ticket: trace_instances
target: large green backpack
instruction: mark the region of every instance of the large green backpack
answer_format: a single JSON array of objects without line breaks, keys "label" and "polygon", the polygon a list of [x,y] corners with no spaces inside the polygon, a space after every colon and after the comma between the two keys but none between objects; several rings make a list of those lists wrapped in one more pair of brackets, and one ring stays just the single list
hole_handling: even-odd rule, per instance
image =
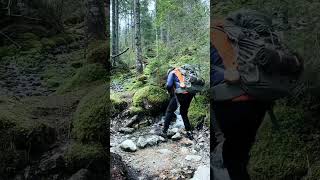
[{"label": "large green backpack", "polygon": [[203,78],[201,78],[200,73],[193,65],[186,64],[182,66],[173,70],[175,74],[178,78],[180,82],[180,88],[178,88],[174,91],[177,93],[183,93],[188,92],[194,94],[195,94],[201,91],[203,88],[205,84],[205,82]]},{"label": "large green backpack", "polygon": [[235,62],[230,64],[237,63],[237,70],[240,80],[240,84],[230,84],[226,83],[219,85],[223,88],[218,87],[216,93],[215,98],[219,100],[227,89],[231,89],[235,95],[239,94],[243,91],[257,99],[269,101],[273,101],[291,94],[294,87],[295,87],[303,69],[303,63],[298,55],[290,51],[281,41],[272,27],[272,19],[265,15],[256,11],[248,10],[240,10],[229,15],[225,20],[221,31],[224,31],[235,50]]}]

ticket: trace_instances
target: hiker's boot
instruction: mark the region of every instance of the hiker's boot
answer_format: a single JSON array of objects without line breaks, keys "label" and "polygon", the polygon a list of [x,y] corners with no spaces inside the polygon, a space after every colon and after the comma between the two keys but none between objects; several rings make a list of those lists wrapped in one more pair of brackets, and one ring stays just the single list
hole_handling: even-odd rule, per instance
[{"label": "hiker's boot", "polygon": [[168,137],[167,132],[165,132],[161,131],[161,132],[156,135],[158,135],[164,138],[164,139],[168,139]]},{"label": "hiker's boot", "polygon": [[191,131],[187,131],[186,135],[188,139],[189,138],[191,140],[193,140],[194,139],[193,134]]}]

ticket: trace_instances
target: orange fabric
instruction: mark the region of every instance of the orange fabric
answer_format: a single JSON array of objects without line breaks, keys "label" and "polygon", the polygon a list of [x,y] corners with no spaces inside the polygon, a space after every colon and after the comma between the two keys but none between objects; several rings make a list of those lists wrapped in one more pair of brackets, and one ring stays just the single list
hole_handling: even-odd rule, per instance
[{"label": "orange fabric", "polygon": [[232,101],[235,102],[244,101],[253,100],[254,98],[248,95],[241,95],[241,96],[233,98]]},{"label": "orange fabric", "polygon": [[185,80],[184,77],[178,68],[175,68],[174,72],[175,74],[178,78],[179,79],[180,87],[184,88],[185,86],[185,82],[184,84]]},{"label": "orange fabric", "polygon": [[219,54],[223,60],[223,63],[226,69],[233,69],[231,70],[237,69],[237,65],[236,60],[237,58],[236,51],[232,45],[226,33],[224,32],[223,31],[221,27],[215,26],[217,27],[212,27],[211,30],[210,34],[211,42],[215,47],[219,53]]},{"label": "orange fabric", "polygon": [[[184,76],[182,74],[178,68],[175,68],[174,71],[175,75],[178,77],[180,85],[180,87],[185,88],[186,86],[184,82],[185,82]],[[183,94],[188,94],[188,92],[183,92]]]}]

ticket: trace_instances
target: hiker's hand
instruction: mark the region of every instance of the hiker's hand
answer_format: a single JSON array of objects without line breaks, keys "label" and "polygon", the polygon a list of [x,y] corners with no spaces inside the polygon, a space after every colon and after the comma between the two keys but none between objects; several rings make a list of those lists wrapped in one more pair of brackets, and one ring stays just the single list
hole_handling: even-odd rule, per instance
[{"label": "hiker's hand", "polygon": [[240,76],[238,70],[234,69],[235,70],[231,69],[228,69],[224,71],[224,77],[225,81],[231,84],[234,84],[239,82],[240,80]]}]

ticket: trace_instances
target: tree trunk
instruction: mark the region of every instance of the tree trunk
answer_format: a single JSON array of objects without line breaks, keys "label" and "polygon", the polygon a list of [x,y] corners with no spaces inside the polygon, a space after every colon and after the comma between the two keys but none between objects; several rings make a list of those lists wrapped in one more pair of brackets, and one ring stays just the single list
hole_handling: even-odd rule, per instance
[{"label": "tree trunk", "polygon": [[106,40],[106,19],[105,15],[104,2],[99,0],[87,0],[87,17],[86,15],[87,31],[88,39],[89,41],[94,40]]},{"label": "tree trunk", "polygon": [[[119,52],[119,40],[118,33],[119,35],[118,28],[118,0],[112,0],[112,56],[117,55]],[[114,58],[113,57],[112,66],[116,66],[115,65],[118,60],[118,57]]]},{"label": "tree trunk", "polygon": [[135,26],[135,39],[136,57],[136,69],[138,73],[142,73],[143,72],[142,55],[141,41],[140,24],[140,4],[139,0],[134,0],[134,4]]}]

